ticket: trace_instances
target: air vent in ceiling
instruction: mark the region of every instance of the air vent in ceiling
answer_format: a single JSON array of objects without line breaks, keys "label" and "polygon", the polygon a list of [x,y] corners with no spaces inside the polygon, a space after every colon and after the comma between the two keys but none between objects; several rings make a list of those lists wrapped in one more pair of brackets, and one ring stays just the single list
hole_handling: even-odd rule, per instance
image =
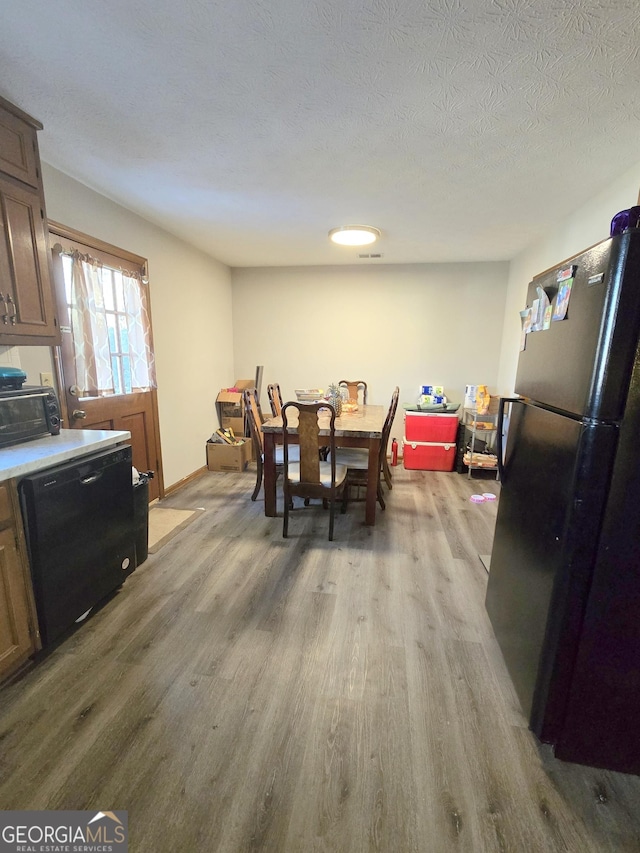
[{"label": "air vent in ceiling", "polygon": [[358,257],[361,259],[380,259],[384,256],[383,255],[382,253],[367,253],[363,254],[359,254]]}]

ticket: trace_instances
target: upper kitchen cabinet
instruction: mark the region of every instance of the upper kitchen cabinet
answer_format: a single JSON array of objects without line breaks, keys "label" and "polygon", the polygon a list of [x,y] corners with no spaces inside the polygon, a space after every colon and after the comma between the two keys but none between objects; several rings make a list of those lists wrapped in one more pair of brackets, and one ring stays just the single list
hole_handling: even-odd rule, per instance
[{"label": "upper kitchen cabinet", "polygon": [[0,218],[2,225],[2,238],[0,242],[0,345],[56,345],[60,343],[60,334],[55,314],[50,271],[50,258],[45,208],[36,131],[42,128],[41,124],[0,97]]}]

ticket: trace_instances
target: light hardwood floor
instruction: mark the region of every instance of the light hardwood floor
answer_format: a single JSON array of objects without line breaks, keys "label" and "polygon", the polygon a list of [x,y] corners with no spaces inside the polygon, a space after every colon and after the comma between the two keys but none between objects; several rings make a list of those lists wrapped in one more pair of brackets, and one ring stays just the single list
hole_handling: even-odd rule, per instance
[{"label": "light hardwood floor", "polygon": [[133,574],[119,593],[72,636],[18,680],[0,689],[0,809],[128,809],[131,852],[148,853],[218,851],[444,853],[451,851],[518,853],[640,851],[640,778],[561,763],[527,731],[483,606],[487,576],[477,553],[489,553],[497,504],[470,504],[471,493],[499,489],[494,480],[433,472],[409,472],[397,467],[386,507],[374,529],[363,527],[364,503],[351,503],[345,516],[337,514],[335,541],[327,542],[328,513],[320,507],[301,508],[292,515],[289,540],[282,540],[282,518],[264,518],[262,501],[250,502],[255,474],[205,474],[162,504],[206,510]]}]

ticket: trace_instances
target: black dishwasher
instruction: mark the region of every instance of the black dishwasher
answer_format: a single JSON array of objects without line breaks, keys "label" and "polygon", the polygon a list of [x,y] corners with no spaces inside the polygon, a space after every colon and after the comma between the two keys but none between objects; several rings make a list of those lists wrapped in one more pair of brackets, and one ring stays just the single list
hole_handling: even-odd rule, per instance
[{"label": "black dishwasher", "polygon": [[81,621],[95,605],[122,584],[135,567],[131,446],[123,446],[80,458],[23,478],[18,486],[43,647],[50,645],[77,622]]}]

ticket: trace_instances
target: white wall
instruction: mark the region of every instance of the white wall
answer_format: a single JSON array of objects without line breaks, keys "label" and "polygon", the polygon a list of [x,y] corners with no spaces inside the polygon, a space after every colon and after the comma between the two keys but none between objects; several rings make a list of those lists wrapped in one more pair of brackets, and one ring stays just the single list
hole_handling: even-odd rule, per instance
[{"label": "white wall", "polygon": [[[257,364],[264,365],[264,401],[267,382],[280,381],[285,397],[292,398],[297,387],[325,386],[342,378],[364,378],[369,383],[371,402],[387,406],[394,386],[400,384],[402,402],[415,402],[419,384],[443,384],[450,399],[462,401],[465,384],[487,383],[492,393],[512,394],[519,347],[520,317],[528,283],[533,275],[609,235],[609,221],[617,211],[635,204],[640,184],[640,163],[558,227],[548,237],[507,263],[260,268],[229,268],[47,165],[42,164],[48,217],[149,259],[165,486],[172,486],[204,465],[204,443],[217,424],[214,402],[218,390],[238,378],[253,378]],[[24,368],[31,384],[39,383],[39,372],[53,369],[48,347],[0,348],[0,363]],[[401,421],[397,419],[394,435],[402,437]]]},{"label": "white wall", "polygon": [[512,260],[510,265],[498,379],[498,392],[503,395],[512,395],[513,391],[518,359],[521,327],[519,311],[525,307],[527,288],[533,276],[557,264],[588,247],[609,237],[610,222],[615,214],[638,203],[638,189],[640,185],[640,162],[601,193],[563,222],[544,240],[530,247]]},{"label": "white wall", "polygon": [[[159,415],[165,486],[171,486],[205,465],[205,442],[218,425],[215,409],[215,398],[220,388],[231,384],[235,378],[233,364],[231,277],[229,268],[60,172],[43,163],[44,186],[48,218],[147,258],[149,263],[151,306],[157,373]],[[30,384],[39,384],[39,370],[51,370],[50,348],[19,347],[17,356]],[[0,363],[16,363],[15,353],[5,350],[0,356]]]},{"label": "white wall", "polygon": [[[491,390],[496,389],[508,270],[507,263],[256,268],[233,269],[234,359],[238,378],[252,378],[257,364],[264,364],[263,407],[268,411],[266,384],[279,381],[285,398],[292,399],[296,388],[322,387],[342,379],[364,379],[369,384],[369,402],[388,406],[395,384],[401,386],[400,402],[415,403],[420,384],[443,384],[449,398],[462,403],[465,384],[487,384]],[[401,414],[393,434],[402,438]]]}]

